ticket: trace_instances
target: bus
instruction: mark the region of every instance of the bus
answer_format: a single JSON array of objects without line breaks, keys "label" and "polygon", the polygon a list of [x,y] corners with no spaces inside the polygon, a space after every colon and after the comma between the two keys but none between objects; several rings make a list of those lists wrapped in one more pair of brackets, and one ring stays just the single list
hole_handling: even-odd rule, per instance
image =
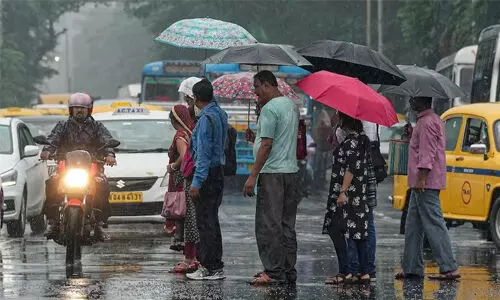
[{"label": "bus", "polygon": [[460,98],[451,99],[450,103],[450,107],[463,105],[469,103],[472,84],[472,78],[478,45],[473,45],[471,46],[467,46],[448,56],[441,59],[436,66],[436,71],[448,78],[462,89],[467,96],[464,99]]},{"label": "bus", "polygon": [[[218,99],[219,105],[228,113],[228,122],[238,131],[236,144],[237,162],[237,175],[249,175],[254,165],[253,149],[253,145],[245,141],[245,132],[247,128],[253,129],[256,124],[256,116],[255,111],[256,101],[244,100],[222,99]],[[273,72],[277,78],[281,78],[291,86],[300,98],[296,103],[299,107],[302,117],[307,116],[307,106],[309,97],[296,87],[296,83],[302,78],[310,74],[309,72],[299,67],[293,66],[280,66],[262,65],[258,66],[242,64],[231,63],[229,64],[207,64],[205,67],[205,77],[212,82],[219,77],[223,75],[242,72],[255,72],[263,70],[268,70]]]},{"label": "bus", "polygon": [[181,100],[178,90],[180,83],[185,79],[193,76],[198,77],[202,77],[204,74],[204,65],[198,61],[176,60],[164,60],[147,64],[143,67],[141,79],[141,92],[139,95],[140,103],[160,105],[168,109],[169,109],[175,105],[184,103],[182,98]]},{"label": "bus", "polygon": [[471,93],[471,103],[490,102],[497,102],[499,98],[500,90],[498,87],[499,83],[500,43],[500,24],[490,26],[482,30],[479,36],[477,55],[475,66],[473,74],[473,79]]}]

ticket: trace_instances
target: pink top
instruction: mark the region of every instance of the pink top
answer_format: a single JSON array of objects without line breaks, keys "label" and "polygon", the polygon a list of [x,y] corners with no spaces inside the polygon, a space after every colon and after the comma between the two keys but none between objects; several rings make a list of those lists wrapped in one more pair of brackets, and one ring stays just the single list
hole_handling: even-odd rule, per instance
[{"label": "pink top", "polygon": [[439,116],[430,109],[417,114],[417,122],[412,134],[409,147],[408,174],[408,186],[415,189],[418,179],[418,169],[428,169],[430,170],[426,179],[425,189],[429,189],[442,190],[446,188],[446,163],[445,148],[446,138],[445,134],[444,123]]}]

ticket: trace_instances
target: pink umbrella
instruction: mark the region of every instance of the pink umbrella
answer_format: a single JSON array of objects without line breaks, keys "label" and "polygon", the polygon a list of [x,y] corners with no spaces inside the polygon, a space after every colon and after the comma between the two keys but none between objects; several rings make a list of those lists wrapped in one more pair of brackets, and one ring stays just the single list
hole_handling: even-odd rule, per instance
[{"label": "pink umbrella", "polygon": [[308,76],[297,83],[298,87],[315,100],[357,119],[372,122],[381,125],[390,127],[398,122],[397,115],[389,100],[379,94],[374,90],[357,79],[325,71],[319,71]]},{"label": "pink umbrella", "polygon": [[[241,73],[237,73],[227,74],[220,77],[213,81],[214,93],[217,97],[239,100],[257,100],[257,97],[254,92],[253,83],[253,77],[256,73],[248,72],[243,72]],[[283,95],[296,100],[300,99],[298,95],[293,90],[284,80],[278,78],[278,88]]]}]

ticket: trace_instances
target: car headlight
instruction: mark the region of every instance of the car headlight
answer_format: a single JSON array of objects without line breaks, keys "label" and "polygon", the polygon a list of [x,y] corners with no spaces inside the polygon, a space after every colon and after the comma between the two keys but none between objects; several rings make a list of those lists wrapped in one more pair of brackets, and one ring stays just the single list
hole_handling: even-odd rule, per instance
[{"label": "car headlight", "polygon": [[16,170],[10,170],[0,175],[2,184],[3,187],[12,186],[16,185],[17,179],[17,175],[18,175]]},{"label": "car headlight", "polygon": [[66,187],[73,188],[81,188],[86,187],[89,181],[89,175],[88,171],[81,169],[69,169],[64,178],[64,183]]},{"label": "car headlight", "polygon": [[165,174],[161,182],[160,187],[166,187],[168,186],[169,178],[169,174],[168,172],[166,173]]}]

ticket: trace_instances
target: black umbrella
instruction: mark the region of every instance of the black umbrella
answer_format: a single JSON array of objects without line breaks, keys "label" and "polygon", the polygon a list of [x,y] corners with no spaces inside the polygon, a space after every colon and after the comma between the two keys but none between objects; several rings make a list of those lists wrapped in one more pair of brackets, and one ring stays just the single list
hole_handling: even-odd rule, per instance
[{"label": "black umbrella", "polygon": [[312,63],[314,67],[306,69],[310,71],[317,71],[324,70],[356,78],[367,84],[391,84],[398,85],[406,80],[405,76],[401,72],[386,56],[365,46],[349,42],[328,40],[318,40],[296,51],[302,55]]},{"label": "black umbrella", "polygon": [[386,85],[382,85],[378,90],[379,92],[412,97],[430,97],[444,99],[448,99],[458,97],[465,97],[466,95],[459,87],[446,77],[432,70],[415,66],[402,65],[398,65],[398,68],[403,72],[407,79],[408,80],[398,86]]},{"label": "black umbrella", "polygon": [[261,65],[284,65],[307,66],[311,66],[311,64],[303,57],[294,50],[292,46],[285,45],[258,43],[248,45],[229,47],[210,57],[203,62],[205,64],[236,63],[242,64]]}]

